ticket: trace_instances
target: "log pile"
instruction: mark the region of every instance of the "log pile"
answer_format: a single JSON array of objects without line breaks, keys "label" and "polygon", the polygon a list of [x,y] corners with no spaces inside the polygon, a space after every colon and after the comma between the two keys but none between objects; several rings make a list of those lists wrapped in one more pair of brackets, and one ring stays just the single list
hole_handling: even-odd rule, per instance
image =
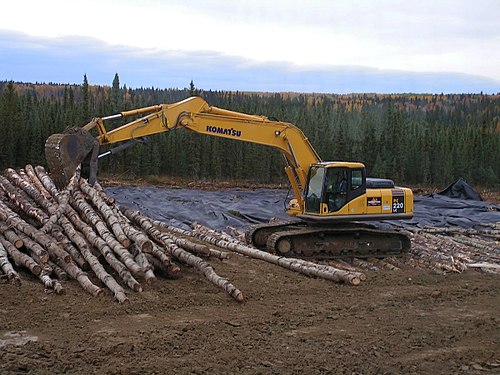
[{"label": "log pile", "polygon": [[145,286],[152,284],[160,274],[168,278],[178,278],[182,265],[194,267],[209,281],[222,289],[237,301],[243,301],[243,293],[227,279],[217,274],[208,259],[225,260],[233,253],[265,261],[308,276],[355,285],[366,279],[366,275],[353,267],[348,269],[296,259],[275,256],[248,246],[233,237],[196,225],[191,232],[152,219],[140,213],[119,206],[107,195],[98,183],[91,187],[85,179],[80,178],[78,171],[64,190],[59,190],[43,167],[28,165],[22,170],[7,169],[0,177],[0,280],[20,285],[22,280],[18,273],[19,269],[25,269],[38,278],[46,289],[58,294],[65,293],[64,284],[68,279],[76,280],[85,291],[94,296],[102,295],[108,289],[120,303],[127,301],[127,289],[140,293]]},{"label": "log pile", "polygon": [[102,295],[105,289],[110,290],[118,302],[127,301],[126,287],[138,293],[147,285],[154,283],[157,276],[161,274],[169,278],[178,278],[182,263],[196,268],[210,281],[221,288],[238,301],[243,300],[243,293],[226,279],[216,274],[213,268],[204,258],[212,256],[224,259],[222,252],[209,249],[206,245],[194,243],[178,237],[156,232],[149,219],[137,213],[126,211],[127,217],[104,192],[98,184],[91,186],[85,180],[80,178],[78,171],[64,190],[58,190],[44,168],[27,165],[23,170],[7,169],[0,178],[0,279],[20,285],[21,279],[16,269],[26,269],[39,279],[45,287],[58,294],[64,293],[63,282],[69,279],[75,279],[84,290],[94,296]]},{"label": "log pile", "polygon": [[481,224],[477,226],[485,229],[466,229],[454,227],[448,227],[442,228],[430,227],[415,229],[411,229],[412,235],[412,259],[416,266],[428,267],[438,272],[462,272],[468,269],[477,269],[487,273],[500,273],[500,221],[495,224]]}]

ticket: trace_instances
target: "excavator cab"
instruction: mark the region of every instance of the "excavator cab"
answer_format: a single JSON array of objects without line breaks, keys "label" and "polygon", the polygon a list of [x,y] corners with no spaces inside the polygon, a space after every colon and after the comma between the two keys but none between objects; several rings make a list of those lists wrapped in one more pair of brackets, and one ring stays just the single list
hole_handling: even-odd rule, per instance
[{"label": "excavator cab", "polygon": [[396,188],[392,180],[384,179],[367,179],[364,165],[360,163],[344,162],[323,162],[311,166],[309,170],[306,189],[304,196],[304,212],[296,216],[307,221],[318,222],[328,222],[352,220],[399,219],[411,217],[413,208],[413,196],[410,189],[402,188]]},{"label": "excavator cab", "polygon": [[[312,214],[336,213],[346,206],[350,201],[366,192],[366,183],[365,170],[363,165],[359,163],[337,163],[333,166],[332,163],[321,163],[323,164],[311,166],[308,177],[308,185],[305,194],[305,212]],[[355,165],[346,165],[348,164],[357,164]]]}]

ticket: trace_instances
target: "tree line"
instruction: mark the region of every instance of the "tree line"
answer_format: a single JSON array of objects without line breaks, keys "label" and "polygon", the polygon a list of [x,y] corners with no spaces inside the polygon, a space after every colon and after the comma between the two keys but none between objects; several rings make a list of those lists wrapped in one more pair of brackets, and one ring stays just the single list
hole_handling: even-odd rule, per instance
[{"label": "tree line", "polygon": [[[324,161],[361,161],[366,165],[368,176],[391,178],[402,184],[445,185],[460,177],[471,183],[483,186],[498,187],[500,183],[500,95],[468,94],[427,95],[423,94],[351,94],[347,95],[284,93],[251,93],[204,90],[196,89],[193,82],[184,89],[130,88],[120,85],[118,73],[110,86],[90,85],[85,75],[81,85],[0,82],[0,168],[21,167],[28,164],[44,165],[44,144],[49,135],[63,131],[66,127],[82,126],[96,116],[104,116],[126,110],[155,104],[176,102],[193,95],[199,95],[211,105],[251,114],[261,114],[300,126]],[[199,180],[239,180],[262,182],[284,182],[286,178],[283,172],[284,162],[279,152],[268,147],[199,135],[183,129],[154,136],[151,142],[139,145],[120,154],[100,159],[100,173],[120,174],[129,176],[164,175]]]}]

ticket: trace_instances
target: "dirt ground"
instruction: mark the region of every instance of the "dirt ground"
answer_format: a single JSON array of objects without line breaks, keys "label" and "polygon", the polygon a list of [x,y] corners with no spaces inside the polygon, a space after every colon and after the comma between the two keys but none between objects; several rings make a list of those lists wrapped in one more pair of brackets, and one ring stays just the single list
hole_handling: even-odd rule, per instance
[{"label": "dirt ground", "polygon": [[[500,276],[471,271],[460,274],[440,275],[421,270],[367,272],[368,280],[357,286],[348,286],[306,277],[260,261],[235,255],[223,262],[211,260],[219,274],[229,278],[245,294],[245,302],[237,303],[192,269],[183,268],[183,276],[176,280],[161,279],[141,293],[128,292],[130,302],[120,306],[110,294],[95,298],[85,294],[75,282],[65,282],[66,294],[61,296],[45,293],[40,282],[23,273],[23,286],[0,285],[0,373],[65,374],[272,374],[500,374]],[[12,345],[16,335],[18,341],[36,339],[23,345]]]}]

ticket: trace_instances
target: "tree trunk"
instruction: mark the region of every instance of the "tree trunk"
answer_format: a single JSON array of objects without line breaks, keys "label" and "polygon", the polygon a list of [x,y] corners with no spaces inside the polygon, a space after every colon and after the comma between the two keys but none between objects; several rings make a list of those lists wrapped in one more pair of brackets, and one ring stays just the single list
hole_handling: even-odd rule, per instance
[{"label": "tree trunk", "polygon": [[22,240],[15,232],[15,231],[11,230],[7,225],[0,223],[0,233],[2,233],[5,238],[18,249],[22,248],[24,246],[24,242]]},{"label": "tree trunk", "polygon": [[321,278],[337,282],[344,282],[353,285],[358,285],[363,277],[361,273],[341,270],[333,267],[325,266],[318,267],[316,263],[310,262],[300,259],[281,257],[253,248],[243,245],[218,239],[205,234],[197,233],[196,236],[201,240],[226,249],[257,259],[263,260],[305,275]]},{"label": "tree trunk", "polygon": [[30,257],[26,254],[21,252],[10,242],[0,233],[0,242],[5,248],[8,253],[14,261],[17,266],[22,266],[28,269],[37,277],[42,271],[41,266]]},{"label": "tree trunk", "polygon": [[[112,291],[119,302],[125,302],[127,298],[122,288],[115,281],[104,269],[100,264],[97,258],[93,255],[91,250],[87,248],[86,241],[88,240],[94,247],[98,249],[110,266],[118,273],[120,277],[126,284],[130,288],[135,291],[143,291],[140,285],[121,262],[117,259],[111,249],[103,239],[99,237],[89,225],[82,221],[75,210],[68,204],[66,211],[66,215],[73,225],[85,236],[86,240],[80,238],[75,244],[78,246],[82,254],[96,274]],[[37,166],[35,169],[38,177],[46,189],[57,199],[58,191],[54,183],[46,173],[43,167]],[[62,223],[64,229],[69,228]]]},{"label": "tree trunk", "polygon": [[17,272],[13,269],[12,265],[9,261],[8,258],[8,254],[5,248],[1,242],[0,243],[0,268],[5,274],[10,282],[19,285],[21,285],[21,281]]},{"label": "tree trunk", "polygon": [[35,187],[38,192],[40,192],[45,199],[49,200],[53,197],[52,196],[43,185],[40,180],[37,176],[33,166],[29,165],[25,165],[25,170],[31,182]]},{"label": "tree trunk", "polygon": [[227,280],[217,275],[212,267],[202,259],[180,248],[167,236],[156,229],[152,223],[148,219],[138,212],[132,211],[122,207],[122,211],[128,219],[136,223],[153,238],[162,244],[169,253],[181,262],[196,268],[211,282],[224,290],[232,297],[238,301],[244,300],[243,293]]},{"label": "tree trunk", "polygon": [[17,188],[5,177],[0,175],[0,184],[8,196],[11,201],[18,207],[27,215],[32,218],[38,223],[41,224],[45,223],[49,218],[47,214],[42,210],[32,204],[28,196],[21,190]]},{"label": "tree trunk", "polygon": [[114,206],[113,211],[118,219],[125,233],[135,244],[143,252],[148,253],[152,253],[153,244],[151,240],[142,232],[134,228],[128,219]]},{"label": "tree trunk", "polygon": [[81,192],[79,191],[73,191],[73,199],[70,204],[89,220],[102,238],[109,246],[126,266],[135,276],[144,277],[144,273],[139,265],[135,261],[133,257],[127,249],[123,247],[123,245],[116,240],[113,235],[108,229],[105,223],[101,220],[99,216],[85,200]]},{"label": "tree trunk", "polygon": [[87,194],[91,199],[93,203],[102,215],[111,229],[114,234],[119,242],[124,246],[122,247],[128,248],[131,244],[130,240],[125,234],[122,228],[118,219],[111,209],[107,204],[101,197],[99,193],[88,184],[84,179],[80,179],[80,187],[83,193]]}]

